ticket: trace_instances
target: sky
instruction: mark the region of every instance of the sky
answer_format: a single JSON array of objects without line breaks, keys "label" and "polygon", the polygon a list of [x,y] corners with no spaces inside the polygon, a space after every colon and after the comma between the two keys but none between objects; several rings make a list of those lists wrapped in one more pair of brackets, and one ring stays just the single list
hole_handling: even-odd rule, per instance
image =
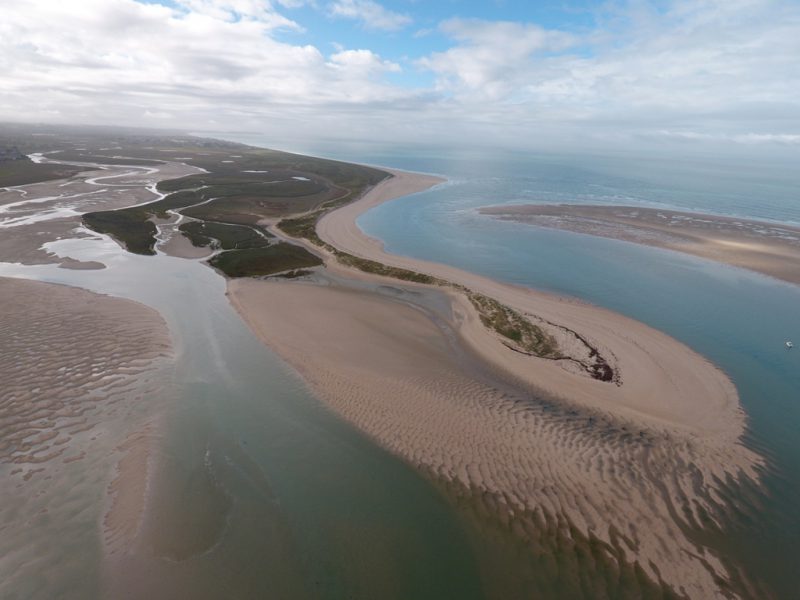
[{"label": "sky", "polygon": [[585,145],[614,147],[634,144],[800,149],[800,0],[712,0],[542,1],[487,0],[0,0],[0,121],[125,125],[207,131],[256,133],[281,138],[292,135],[336,139],[495,144],[520,146]]}]

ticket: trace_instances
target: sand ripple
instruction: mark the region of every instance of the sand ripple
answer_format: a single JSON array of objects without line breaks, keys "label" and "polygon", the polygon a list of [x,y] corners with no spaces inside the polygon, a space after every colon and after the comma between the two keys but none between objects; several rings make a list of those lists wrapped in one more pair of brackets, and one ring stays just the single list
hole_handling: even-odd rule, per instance
[{"label": "sand ripple", "polygon": [[97,408],[123,395],[155,359],[166,356],[169,349],[168,333],[159,317],[151,310],[129,301],[100,296],[83,290],[28,281],[0,279],[0,337],[3,341],[0,351],[0,461],[22,465],[33,465],[61,458],[76,460],[76,456],[70,456],[69,443],[71,436],[94,428],[103,412]]},{"label": "sand ripple", "polygon": [[[724,436],[701,437],[680,427],[670,428],[551,400],[486,369],[485,363],[455,351],[450,340],[418,309],[368,293],[315,285],[239,281],[229,284],[233,302],[263,339],[278,350],[313,386],[330,407],[393,452],[480,504],[500,526],[526,542],[528,564],[544,556],[557,560],[571,556],[576,581],[596,568],[579,561],[609,564],[619,576],[614,582],[594,581],[585,597],[604,597],[620,590],[644,589],[662,582],[667,589],[692,598],[716,597],[731,589],[733,576],[710,545],[699,542],[696,532],[719,530],[728,497],[727,487],[753,479],[759,459],[736,441]],[[638,585],[620,583],[623,573],[628,573]]]}]

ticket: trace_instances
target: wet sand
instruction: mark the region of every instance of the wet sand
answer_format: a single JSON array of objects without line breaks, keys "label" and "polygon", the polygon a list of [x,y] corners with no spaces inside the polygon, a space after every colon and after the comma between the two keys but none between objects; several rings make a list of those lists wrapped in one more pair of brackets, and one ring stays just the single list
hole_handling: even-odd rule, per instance
[{"label": "wet sand", "polygon": [[68,453],[70,432],[91,429],[98,422],[89,415],[94,405],[104,403],[128,386],[140,374],[148,369],[150,363],[170,353],[170,339],[164,323],[156,311],[130,301],[98,295],[81,289],[17,279],[0,278],[0,327],[3,343],[0,353],[0,384],[2,388],[0,460],[24,466],[45,462]]},{"label": "wet sand", "polygon": [[[228,282],[231,302],[255,332],[300,372],[329,406],[382,445],[439,480],[460,486],[491,509],[495,518],[526,539],[535,539],[547,523],[563,523],[557,531],[574,540],[596,540],[610,548],[620,571],[637,562],[645,578],[692,597],[716,597],[725,587],[731,573],[710,549],[694,542],[689,532],[724,513],[724,482],[756,481],[760,458],[740,444],[746,421],[734,386],[724,374],[693,351],[667,336],[631,319],[582,303],[500,283],[446,266],[387,254],[354,223],[360,213],[381,202],[431,187],[438,179],[394,171],[394,177],[373,188],[362,199],[326,215],[317,226],[321,239],[352,254],[443,278],[488,295],[539,320],[554,331],[563,326],[592,342],[620,374],[617,383],[597,381],[559,361],[540,359],[513,352],[483,326],[470,303],[458,292],[397,282],[341,267],[328,256],[327,267],[340,283],[323,285],[239,280]],[[398,289],[399,300],[371,292],[368,286]],[[441,309],[431,310],[421,299],[434,294]]]},{"label": "wet sand", "polygon": [[[80,554],[71,555],[64,546],[87,544],[85,522],[101,518],[96,497],[112,479],[114,462],[132,475],[111,485],[116,507],[105,522],[104,536],[108,541],[129,534],[141,517],[143,486],[147,476],[140,460],[129,453],[130,447],[114,442],[121,429],[137,423],[172,356],[171,341],[165,322],[156,311],[132,301],[100,295],[77,288],[19,279],[0,278],[0,338],[0,472],[0,486],[3,490],[3,506],[0,510],[0,557],[6,581],[0,583],[0,594],[29,592],[34,596],[49,597],[70,588],[62,577],[76,572],[91,577],[91,571],[71,563],[92,559],[92,539]],[[52,537],[30,536],[29,528],[33,521],[42,532],[53,527]],[[46,549],[38,546],[42,539],[51,540]],[[46,564],[48,574],[37,573]]]},{"label": "wet sand", "polygon": [[792,283],[800,284],[800,227],[732,217],[629,206],[543,205],[486,206],[480,212],[500,219],[632,242],[681,252],[754,271]]},{"label": "wet sand", "polygon": [[169,238],[164,242],[158,244],[157,249],[170,256],[189,259],[198,259],[210,257],[214,251],[208,247],[202,247],[194,246],[191,241],[176,228],[170,234]]}]

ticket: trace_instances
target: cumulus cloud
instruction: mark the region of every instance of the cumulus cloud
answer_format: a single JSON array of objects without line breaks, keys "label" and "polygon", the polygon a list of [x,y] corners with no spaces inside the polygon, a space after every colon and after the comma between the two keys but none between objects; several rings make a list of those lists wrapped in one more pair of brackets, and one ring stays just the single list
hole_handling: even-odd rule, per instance
[{"label": "cumulus cloud", "polygon": [[330,15],[356,20],[360,22],[367,28],[371,29],[391,31],[401,29],[413,22],[409,16],[388,10],[380,4],[372,0],[336,0],[329,5]]},{"label": "cumulus cloud", "polygon": [[431,70],[439,76],[440,88],[453,89],[480,98],[495,100],[514,93],[518,88],[528,80],[535,54],[547,51],[562,50],[574,43],[573,36],[557,31],[549,31],[536,25],[507,22],[495,22],[476,20],[451,19],[441,24],[441,31],[456,41],[457,45],[445,51],[422,58],[419,63],[422,67]]},{"label": "cumulus cloud", "polygon": [[[441,25],[441,31],[455,42],[450,49],[420,59],[419,65],[436,75],[438,88],[448,93],[458,105],[472,109],[490,104],[515,121],[564,122],[591,127],[635,127],[650,130],[657,122],[701,134],[743,142],[752,139],[784,141],[797,134],[800,101],[800,7],[794,3],[765,0],[676,0],[665,9],[641,2],[603,14],[599,27],[575,34],[515,23],[451,20]],[[748,128],[763,129],[772,127],[794,127],[794,132],[764,132],[761,138],[751,136]],[[791,118],[779,119],[778,112]]]},{"label": "cumulus cloud", "polygon": [[[169,4],[128,0],[28,0],[5,5],[0,23],[0,118],[83,123],[165,125],[194,129],[213,128],[273,131],[282,123],[288,131],[303,128],[309,133],[418,139],[475,138],[609,140],[623,139],[734,144],[751,147],[797,146],[800,131],[800,5],[790,0],[679,0],[604,4],[591,27],[559,31],[536,24],[464,19],[447,19],[428,34],[446,49],[406,60],[388,59],[374,49],[294,43],[304,26],[293,10],[303,5],[407,38],[409,53],[415,46],[414,31],[401,31],[412,20],[368,0],[175,0]],[[425,72],[426,79],[415,79],[415,69]],[[353,26],[341,19],[336,27]]]},{"label": "cumulus cloud", "polygon": [[341,50],[328,57],[314,46],[290,44],[274,39],[275,28],[293,28],[297,25],[279,14],[273,4],[252,0],[180,0],[174,7],[123,0],[82,0],[78,5],[57,0],[32,0],[6,8],[0,26],[0,114],[33,118],[57,108],[77,122],[129,122],[133,118],[164,120],[163,115],[175,115],[176,126],[201,127],[211,121],[232,126],[246,119],[263,122],[283,113],[287,119],[305,109],[307,114],[326,106],[399,100],[406,93],[383,82],[381,76],[400,67],[367,50]]}]

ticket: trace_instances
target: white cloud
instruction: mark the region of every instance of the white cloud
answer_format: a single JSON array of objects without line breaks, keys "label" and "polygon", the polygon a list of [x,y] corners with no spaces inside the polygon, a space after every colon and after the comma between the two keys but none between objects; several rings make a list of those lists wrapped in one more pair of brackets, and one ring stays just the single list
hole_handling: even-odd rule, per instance
[{"label": "white cloud", "polygon": [[[300,29],[299,25],[280,14],[269,0],[176,0],[175,4],[189,13],[204,15],[216,19],[227,21],[236,21],[242,19],[254,20],[266,27],[272,29],[282,27],[294,29]],[[286,8],[295,8],[304,4],[303,0],[278,0],[279,5]]]},{"label": "white cloud", "polygon": [[330,56],[330,64],[337,68],[341,68],[352,73],[365,74],[385,72],[399,72],[401,69],[399,65],[390,61],[383,60],[376,54],[369,50],[359,49],[361,50],[342,50]]},{"label": "white cloud", "polygon": [[595,130],[650,131],[659,126],[694,132],[696,137],[745,143],[754,140],[789,143],[800,131],[800,4],[775,0],[676,0],[663,9],[642,1],[602,14],[598,29],[572,34],[514,23],[454,20],[443,23],[440,30],[454,41],[450,49],[424,57],[417,64],[435,74],[438,89],[450,98],[451,106],[508,124],[546,128],[552,125]]},{"label": "white cloud", "polygon": [[440,88],[459,90],[478,98],[493,100],[512,94],[528,75],[534,54],[539,52],[565,49],[573,42],[572,36],[558,31],[549,31],[536,25],[507,22],[493,22],[474,20],[451,19],[440,25],[441,31],[459,43],[445,52],[435,53],[418,61],[421,66],[438,74]]},{"label": "white cloud", "polygon": [[54,109],[60,109],[65,118],[78,122],[128,123],[139,116],[164,121],[166,115],[174,115],[175,126],[198,127],[212,120],[228,126],[262,124],[276,118],[310,114],[333,105],[381,103],[401,98],[405,93],[380,81],[383,74],[400,68],[368,50],[340,50],[328,58],[312,45],[294,45],[276,40],[271,33],[277,27],[294,26],[268,3],[254,0],[180,0],[177,8],[125,0],[82,0],[78,5],[57,0],[31,0],[5,8],[0,26],[0,116],[35,119]]},{"label": "white cloud", "polygon": [[[331,53],[313,45],[288,42],[304,25],[289,18],[291,9],[308,3],[328,12],[335,6],[374,27],[395,28],[409,23],[409,17],[389,12],[373,2],[339,0],[332,5],[311,0],[178,0],[171,6],[127,0],[28,0],[6,4],[0,19],[0,119],[45,120],[80,123],[147,123],[195,129],[204,127],[272,131],[279,127],[324,135],[383,136],[434,140],[502,137],[527,140],[636,140],[736,144],[749,147],[782,146],[796,148],[800,127],[800,4],[787,0],[674,0],[657,8],[643,0],[602,11],[593,29],[560,31],[533,24],[452,19],[440,24],[437,31],[450,47],[415,61],[427,78],[419,81],[406,62],[403,77],[387,78],[402,66],[369,48],[336,47]],[[407,30],[408,50],[421,43]],[[357,12],[354,7],[366,6],[377,12]],[[419,84],[431,77],[435,82],[425,89]],[[408,88],[389,81],[409,81]]]},{"label": "white cloud", "polygon": [[329,5],[329,10],[331,15],[360,21],[368,29],[392,31],[401,29],[413,22],[409,16],[391,11],[372,0],[336,0]]}]

